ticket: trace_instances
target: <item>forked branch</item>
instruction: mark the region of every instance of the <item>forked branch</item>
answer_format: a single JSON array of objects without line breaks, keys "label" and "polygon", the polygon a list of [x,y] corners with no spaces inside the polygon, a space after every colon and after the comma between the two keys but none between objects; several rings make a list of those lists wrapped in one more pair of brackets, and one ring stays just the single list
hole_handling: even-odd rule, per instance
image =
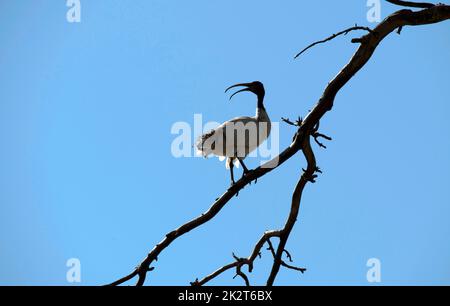
[{"label": "forked branch", "polygon": [[222,267],[217,270],[204,278],[200,280],[197,279],[193,282],[191,282],[191,285],[196,286],[200,286],[204,285],[210,281],[217,277],[223,273],[231,269],[236,269],[236,276],[241,276],[248,285],[248,278],[243,277],[242,267],[247,266],[250,273],[253,271],[254,262],[257,258],[261,256],[261,250],[265,243],[271,239],[269,238],[278,237],[281,235],[281,231],[269,231],[264,233],[255,246],[250,256],[246,258],[239,258],[233,253],[234,262],[233,262]]}]

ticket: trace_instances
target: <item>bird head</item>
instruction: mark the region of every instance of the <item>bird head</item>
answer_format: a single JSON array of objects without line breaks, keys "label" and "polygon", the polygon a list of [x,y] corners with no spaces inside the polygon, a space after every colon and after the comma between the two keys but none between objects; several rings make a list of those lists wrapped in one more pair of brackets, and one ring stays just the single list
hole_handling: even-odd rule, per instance
[{"label": "bird head", "polygon": [[248,91],[254,93],[259,99],[263,99],[265,94],[265,90],[263,84],[258,81],[254,81],[256,82],[248,83],[242,83],[231,86],[224,91],[227,92],[231,89],[238,87],[246,87],[231,95],[230,100],[238,93]]}]

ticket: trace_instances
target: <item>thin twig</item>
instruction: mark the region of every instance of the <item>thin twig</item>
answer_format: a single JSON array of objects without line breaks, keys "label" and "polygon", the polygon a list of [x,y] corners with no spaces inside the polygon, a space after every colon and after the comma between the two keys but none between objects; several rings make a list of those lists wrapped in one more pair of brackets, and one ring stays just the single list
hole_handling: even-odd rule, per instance
[{"label": "thin twig", "polygon": [[368,33],[373,33],[373,32],[370,28],[366,27],[359,26],[355,25],[355,26],[348,28],[342,31],[332,35],[325,39],[318,41],[315,42],[311,44],[298,53],[294,58],[295,59],[311,48],[319,44],[321,44],[329,41],[341,35],[347,35],[349,32],[359,30],[364,30],[370,32]]},{"label": "thin twig", "polygon": [[[288,264],[282,260],[281,259],[280,265],[288,269],[290,269],[301,272],[303,274],[308,270],[305,268],[296,267]],[[269,249],[275,260],[276,256],[275,250],[271,241],[269,239],[267,242],[269,246],[268,247],[267,249],[268,251]]]}]

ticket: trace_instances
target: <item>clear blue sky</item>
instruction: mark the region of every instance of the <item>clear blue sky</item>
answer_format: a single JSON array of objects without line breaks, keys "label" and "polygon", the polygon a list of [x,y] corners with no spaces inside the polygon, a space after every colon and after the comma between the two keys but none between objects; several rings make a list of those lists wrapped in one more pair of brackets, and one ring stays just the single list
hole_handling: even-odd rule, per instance
[{"label": "clear blue sky", "polygon": [[[354,33],[317,47],[295,62],[292,55],[306,45],[356,23],[368,26],[365,1],[236,1],[110,0],[82,1],[81,24],[67,23],[65,1],[0,1],[0,284],[66,284],[67,259],[80,258],[83,285],[103,284],[127,274],[167,232],[205,211],[229,185],[229,173],[217,159],[174,158],[171,153],[171,125],[178,121],[193,123],[193,114],[202,114],[205,121],[223,121],[238,115],[253,115],[255,98],[244,94],[230,103],[224,89],[233,83],[260,80],[266,85],[266,107],[273,121],[305,114],[316,102],[327,83],[351,57],[356,45],[349,43]],[[364,69],[339,93],[333,110],[322,121],[322,131],[334,137],[327,150],[316,149],[318,163],[324,171],[317,183],[306,188],[300,217],[288,245],[297,265],[309,268],[305,276],[282,269],[277,285],[348,284],[366,285],[366,261],[377,257],[382,263],[382,284],[450,284],[450,119],[449,87],[450,73],[450,22],[404,30],[387,38]],[[283,226],[294,185],[304,163],[300,154],[232,200],[214,221],[180,239],[162,254],[155,270],[149,277],[149,284],[186,284],[231,261],[231,252],[246,257],[263,231]],[[264,284],[272,260],[268,253],[264,253],[251,276],[253,284]],[[288,146],[294,131],[291,126],[280,125],[280,147]],[[210,284],[243,284],[229,272]],[[383,2],[382,13],[384,17],[397,8]],[[248,159],[248,165],[254,167],[259,159]]]}]

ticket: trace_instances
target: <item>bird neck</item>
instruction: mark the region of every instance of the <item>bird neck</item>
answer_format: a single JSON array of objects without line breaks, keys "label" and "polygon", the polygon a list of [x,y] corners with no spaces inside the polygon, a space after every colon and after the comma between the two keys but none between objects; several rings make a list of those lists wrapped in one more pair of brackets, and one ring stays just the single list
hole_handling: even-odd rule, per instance
[{"label": "bird neck", "polygon": [[257,120],[262,122],[266,122],[270,121],[270,120],[267,113],[265,107],[264,109],[264,105],[261,104],[260,106],[259,104],[256,110],[256,118]]},{"label": "bird neck", "polygon": [[264,96],[262,95],[258,95],[257,108],[258,110],[261,109],[265,110],[264,103],[263,104],[264,100]]}]

